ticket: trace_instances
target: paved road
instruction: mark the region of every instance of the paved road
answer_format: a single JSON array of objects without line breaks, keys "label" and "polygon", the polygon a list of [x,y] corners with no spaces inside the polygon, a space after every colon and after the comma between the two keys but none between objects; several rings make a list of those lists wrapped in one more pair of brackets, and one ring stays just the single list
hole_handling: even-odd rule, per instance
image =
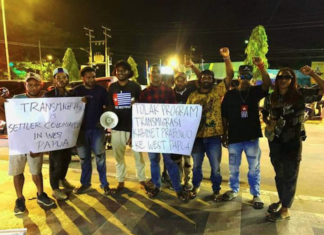
[{"label": "paved road", "polygon": [[[307,140],[303,144],[303,155],[297,189],[297,195],[305,195],[317,197],[324,197],[324,189],[323,185],[320,185],[320,179],[324,178],[324,130],[324,124],[306,124]],[[262,153],[261,162],[261,189],[268,191],[276,191],[274,183],[274,171],[269,159],[269,150],[267,140],[266,138],[260,138],[260,144]],[[221,167],[224,184],[227,184],[228,180],[228,154],[227,149],[223,148],[223,154]],[[114,160],[111,150],[107,150],[107,159],[108,173],[111,177],[115,175]],[[247,174],[247,168],[248,170],[246,159],[242,160],[241,175],[241,186],[248,187]],[[6,139],[0,139],[0,159],[4,160],[8,159],[8,144]],[[130,178],[135,177],[135,172],[134,165],[134,161],[131,155],[131,151],[129,149],[127,152],[128,172]],[[203,171],[204,169],[204,177],[208,178],[210,173],[209,169],[210,169],[207,157],[204,162]],[[78,161],[78,157],[74,157],[75,161],[71,163],[70,167],[74,169],[80,169],[80,165]],[[149,160],[146,156],[146,169],[148,178],[150,174],[149,169]],[[46,160],[44,164],[48,163]]]},{"label": "paved road", "polygon": [[[187,204],[180,204],[173,191],[164,187],[162,193],[154,200],[149,199],[139,187],[138,181],[135,179],[134,162],[129,149],[127,152],[128,178],[126,182],[127,190],[120,194],[104,197],[99,186],[98,175],[95,170],[92,177],[93,187],[87,194],[75,195],[68,192],[69,200],[57,202],[55,206],[48,208],[38,206],[35,199],[35,187],[31,179],[30,174],[26,173],[26,180],[24,191],[28,211],[22,216],[14,216],[13,211],[15,195],[11,177],[7,176],[8,161],[7,140],[0,140],[0,209],[0,229],[8,229],[27,228],[27,234],[156,234],[212,234],[235,235],[261,234],[268,235],[278,234],[289,235],[324,235],[324,191],[322,182],[324,177],[323,166],[324,148],[323,141],[324,125],[307,125],[308,138],[304,145],[304,157],[301,168],[297,193],[291,212],[292,219],[288,222],[273,224],[265,219],[266,207],[277,200],[273,177],[273,170],[268,157],[268,149],[266,139],[261,138],[262,160],[262,187],[261,196],[265,203],[265,208],[261,210],[254,210],[251,205],[251,196],[249,192],[246,176],[247,162],[243,161],[241,176],[241,191],[238,197],[230,202],[213,203],[210,198],[211,189],[209,180],[203,180],[202,189],[197,198]],[[80,165],[75,156],[68,173],[68,179],[74,184],[78,184],[80,173]],[[112,186],[116,185],[114,161],[111,150],[107,150],[107,157],[108,179]],[[224,148],[222,168],[224,178],[223,191],[227,190],[228,171],[227,150]],[[44,185],[45,191],[50,195],[51,191],[49,183],[48,164],[45,157],[45,163],[43,167]],[[209,173],[208,161],[204,162],[204,175],[207,179]],[[146,158],[147,165],[146,172],[149,177],[149,169],[148,158]]]}]

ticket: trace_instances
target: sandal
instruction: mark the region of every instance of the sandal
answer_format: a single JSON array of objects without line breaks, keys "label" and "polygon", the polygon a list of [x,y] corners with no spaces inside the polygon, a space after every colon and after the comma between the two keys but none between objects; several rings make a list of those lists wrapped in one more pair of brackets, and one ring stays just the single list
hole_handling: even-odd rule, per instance
[{"label": "sandal", "polygon": [[276,203],[272,203],[268,208],[268,213],[273,213],[278,212],[281,208],[281,203],[280,201]]},{"label": "sandal", "polygon": [[116,194],[116,193],[120,193],[124,188],[125,190],[124,183],[125,182],[119,182],[118,186],[116,188],[112,188],[111,191],[111,193]]},{"label": "sandal", "polygon": [[261,198],[262,197],[256,196],[254,196],[253,199],[253,208],[256,209],[262,209],[264,206],[264,204]]},{"label": "sandal", "polygon": [[198,193],[200,190],[199,188],[193,187],[193,188],[189,193],[188,195],[189,199],[195,199],[196,198]]},{"label": "sandal", "polygon": [[212,200],[216,202],[222,201],[223,199],[222,193],[221,195],[219,192],[218,190],[218,192],[214,192],[212,196]]},{"label": "sandal", "polygon": [[124,187],[118,187],[116,188],[112,188],[111,191],[112,194],[116,194],[122,192],[120,191],[124,191],[122,190],[126,188]]},{"label": "sandal", "polygon": [[182,201],[180,202],[187,203],[188,203],[189,199],[189,194],[186,192],[182,190],[178,192],[177,193],[177,197]]},{"label": "sandal", "polygon": [[283,215],[279,212],[273,212],[275,213],[270,213],[272,214],[267,215],[267,219],[271,221],[272,222],[276,222],[274,223],[278,222],[290,220],[290,216],[284,217],[281,216]]},{"label": "sandal", "polygon": [[235,192],[231,190],[227,191],[222,195],[222,200],[227,201],[229,201],[233,199],[238,196],[238,193]]},{"label": "sandal", "polygon": [[152,188],[154,189],[148,191],[148,194],[149,198],[152,198],[157,196],[160,191],[161,193],[161,189],[156,187]]}]

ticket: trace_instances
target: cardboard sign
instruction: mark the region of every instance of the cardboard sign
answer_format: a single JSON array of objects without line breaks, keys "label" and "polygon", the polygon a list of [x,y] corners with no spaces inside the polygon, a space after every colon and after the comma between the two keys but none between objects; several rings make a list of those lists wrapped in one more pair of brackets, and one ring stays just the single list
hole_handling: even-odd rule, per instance
[{"label": "cardboard sign", "polygon": [[5,104],[5,108],[7,124],[7,130],[9,142],[9,155],[24,154],[31,152],[36,153],[69,148],[75,146],[82,121],[85,106],[80,97],[65,97],[63,98],[24,98],[10,99]]},{"label": "cardboard sign", "polygon": [[132,119],[133,128],[132,131],[132,146],[133,150],[141,152],[170,153],[186,155],[190,155],[197,132],[201,117],[202,111],[202,107],[199,105],[175,104],[147,104],[137,103],[133,105],[132,112],[133,112]]}]

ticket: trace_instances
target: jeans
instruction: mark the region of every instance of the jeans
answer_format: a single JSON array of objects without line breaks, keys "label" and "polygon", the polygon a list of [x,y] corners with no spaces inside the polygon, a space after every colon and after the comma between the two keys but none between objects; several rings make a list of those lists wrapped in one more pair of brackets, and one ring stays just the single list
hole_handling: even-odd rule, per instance
[{"label": "jeans", "polygon": [[70,162],[71,162],[71,148],[67,148],[69,149],[65,149],[53,151],[49,152],[49,163],[50,183],[53,190],[58,189],[59,189],[59,180],[64,180],[66,176]]},{"label": "jeans", "polygon": [[286,143],[275,143],[269,142],[271,162],[274,168],[276,174],[275,179],[276,186],[278,193],[278,195],[283,207],[290,208],[293,202],[296,190],[298,176],[301,157],[302,145],[301,139],[296,140],[291,140]]},{"label": "jeans", "polygon": [[[180,177],[178,165],[171,159],[170,154],[163,153],[162,155],[163,157],[164,163],[166,167],[170,177],[174,190],[177,192],[181,191]],[[160,158],[160,153],[148,153],[150,160],[151,174],[152,180],[156,188],[161,188]]]},{"label": "jeans", "polygon": [[260,172],[260,161],[261,151],[259,145],[259,139],[253,139],[255,140],[246,141],[238,143],[230,144],[228,145],[229,157],[229,165],[230,175],[229,180],[230,188],[235,192],[239,192],[240,182],[239,183],[240,173],[240,168],[242,155],[243,150],[247,158],[249,170],[247,175],[250,188],[250,193],[255,196],[260,196],[260,181],[261,177]]},{"label": "jeans", "polygon": [[96,160],[97,170],[99,174],[99,178],[101,183],[100,187],[103,188],[109,185],[107,181],[106,170],[106,165],[105,142],[105,134],[104,129],[98,128],[91,129],[80,129],[79,137],[77,142],[77,146],[78,154],[80,158],[81,162],[81,169],[82,169],[80,181],[82,185],[89,186],[91,185],[92,167],[91,156],[91,152],[93,152],[95,156]]},{"label": "jeans", "polygon": [[193,178],[192,183],[195,188],[199,188],[202,180],[203,179],[202,166],[205,154],[206,153],[210,163],[211,169],[211,173],[210,178],[212,185],[213,192],[219,192],[221,189],[220,184],[221,186],[222,178],[220,171],[220,167],[222,151],[221,146],[221,141],[220,137],[214,137],[200,138],[196,138],[193,146],[192,155],[194,164],[193,167]]}]

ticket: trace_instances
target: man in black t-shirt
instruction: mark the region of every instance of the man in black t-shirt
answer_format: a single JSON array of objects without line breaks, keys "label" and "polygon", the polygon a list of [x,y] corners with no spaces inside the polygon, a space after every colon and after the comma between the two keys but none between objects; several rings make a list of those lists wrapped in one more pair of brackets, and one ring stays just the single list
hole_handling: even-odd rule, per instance
[{"label": "man in black t-shirt", "polygon": [[258,68],[260,70],[262,77],[262,85],[256,86],[252,86],[250,83],[253,77],[253,67],[248,65],[243,65],[239,67],[239,87],[231,90],[227,92],[222,103],[222,114],[224,130],[223,143],[224,147],[228,147],[229,157],[229,168],[230,172],[229,183],[231,190],[227,191],[223,196],[223,200],[227,201],[231,200],[237,196],[239,191],[239,173],[241,162],[242,152],[244,151],[247,157],[249,168],[248,175],[248,179],[250,186],[250,192],[253,196],[253,206],[255,209],[259,209],[263,208],[263,202],[260,196],[260,161],[261,151],[259,145],[259,137],[262,137],[259,115],[259,101],[267,95],[271,82],[270,78],[260,57],[254,57],[253,62]]},{"label": "man in black t-shirt", "polygon": [[[126,174],[125,151],[127,143],[131,147],[132,118],[132,104],[138,101],[141,92],[141,88],[139,84],[130,80],[134,74],[129,63],[126,61],[118,61],[112,74],[117,77],[118,81],[111,84],[108,91],[108,98],[109,110],[114,112],[118,117],[118,125],[112,129],[112,138],[111,140],[113,152],[116,163],[116,175],[118,182],[117,188],[113,189],[114,192],[118,192],[124,189],[124,181]],[[134,151],[133,152],[137,174],[139,180],[142,188],[145,186],[145,164],[142,153]]]}]

